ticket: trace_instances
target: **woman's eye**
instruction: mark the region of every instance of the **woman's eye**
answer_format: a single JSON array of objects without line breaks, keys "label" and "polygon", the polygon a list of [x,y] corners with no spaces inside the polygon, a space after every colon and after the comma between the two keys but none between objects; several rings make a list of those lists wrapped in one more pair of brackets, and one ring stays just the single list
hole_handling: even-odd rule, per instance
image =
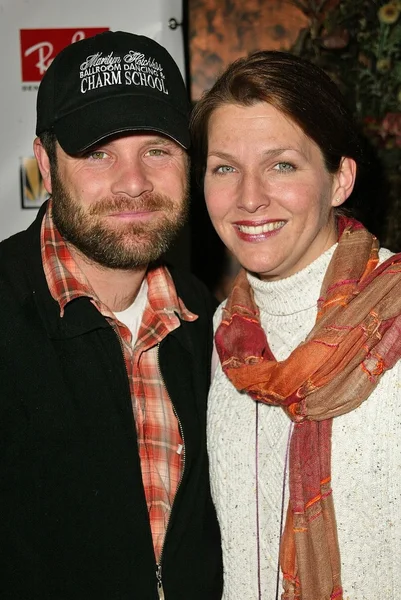
[{"label": "woman's eye", "polygon": [[274,168],[276,170],[282,172],[290,172],[295,170],[295,166],[290,163],[286,162],[281,162],[277,164],[276,164]]},{"label": "woman's eye", "polygon": [[234,172],[235,170],[234,168],[228,165],[221,165],[217,167],[213,170],[213,171],[218,174],[225,174]]}]

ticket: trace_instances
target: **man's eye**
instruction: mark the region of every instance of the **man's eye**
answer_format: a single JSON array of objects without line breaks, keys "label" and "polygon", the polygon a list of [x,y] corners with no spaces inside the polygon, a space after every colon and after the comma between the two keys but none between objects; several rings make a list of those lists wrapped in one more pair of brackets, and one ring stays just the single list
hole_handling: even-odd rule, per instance
[{"label": "man's eye", "polygon": [[290,163],[286,162],[281,162],[276,165],[275,165],[274,169],[275,169],[281,172],[290,172],[295,170],[295,166]]},{"label": "man's eye", "polygon": [[88,155],[89,157],[90,158],[96,160],[100,160],[106,157],[108,155],[103,151],[99,151],[101,150],[92,152]]},{"label": "man's eye", "polygon": [[164,156],[168,153],[164,150],[159,148],[152,148],[154,149],[150,149],[147,154],[150,156],[155,156],[157,157]]}]

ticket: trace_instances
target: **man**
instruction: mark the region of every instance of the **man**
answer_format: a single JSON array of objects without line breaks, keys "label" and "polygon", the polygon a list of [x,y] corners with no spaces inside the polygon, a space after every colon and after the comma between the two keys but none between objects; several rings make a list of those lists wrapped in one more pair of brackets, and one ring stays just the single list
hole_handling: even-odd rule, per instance
[{"label": "man", "polygon": [[149,38],[122,32],[108,32],[70,45],[55,58],[42,80],[38,93],[35,153],[49,198],[28,230],[0,243],[0,304],[2,311],[2,333],[0,344],[0,597],[5,599],[98,600],[211,600],[221,598],[222,574],[219,529],[210,495],[205,435],[206,402],[210,369],[212,300],[202,284],[157,262],[185,220],[188,202],[188,106],[186,90],[178,68],[166,50]]}]

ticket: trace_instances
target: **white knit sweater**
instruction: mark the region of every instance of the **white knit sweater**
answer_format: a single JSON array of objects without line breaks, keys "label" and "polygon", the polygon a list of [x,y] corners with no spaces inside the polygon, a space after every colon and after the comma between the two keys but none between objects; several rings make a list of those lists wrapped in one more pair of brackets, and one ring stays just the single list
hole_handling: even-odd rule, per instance
[{"label": "white knit sweater", "polygon": [[[224,600],[258,600],[258,581],[260,577],[262,600],[280,599],[281,583],[276,597],[280,527],[283,499],[283,482],[285,478],[285,508],[288,501],[288,474],[284,478],[286,450],[291,424],[281,408],[259,404],[258,457],[260,562],[257,555],[256,498],[256,404],[248,395],[237,392],[218,365],[210,392],[208,415],[208,448],[210,456],[212,491],[222,531],[224,570]],[[357,409],[334,420],[332,448],[332,482],[342,562],[342,578],[345,600],[396,600],[400,596],[401,545],[401,365],[399,362],[393,369],[385,374],[371,397]],[[316,305],[324,275],[334,250],[334,246],[305,269],[291,277],[279,281],[265,282],[249,276],[261,314],[261,322],[267,333],[271,349],[278,360],[284,360],[307,335],[314,325],[317,310]],[[221,306],[214,317],[216,327],[221,318]],[[391,253],[383,249],[379,257],[384,261]]]}]

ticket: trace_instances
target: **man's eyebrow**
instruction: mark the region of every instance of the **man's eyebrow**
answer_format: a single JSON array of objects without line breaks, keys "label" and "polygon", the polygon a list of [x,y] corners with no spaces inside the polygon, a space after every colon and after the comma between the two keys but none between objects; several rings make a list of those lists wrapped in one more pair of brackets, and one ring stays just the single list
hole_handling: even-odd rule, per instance
[{"label": "man's eyebrow", "polygon": [[147,142],[152,144],[167,145],[174,142],[172,139],[160,136],[161,137],[157,136],[153,137],[149,137],[149,140],[148,138]]},{"label": "man's eyebrow", "polygon": [[[114,139],[100,141],[79,153],[81,155],[89,154],[98,151],[98,150],[114,143],[118,138]],[[163,145],[161,146],[172,144],[175,142],[173,140],[167,137],[155,135],[153,136],[149,136],[145,142],[145,143],[153,145]]]}]

